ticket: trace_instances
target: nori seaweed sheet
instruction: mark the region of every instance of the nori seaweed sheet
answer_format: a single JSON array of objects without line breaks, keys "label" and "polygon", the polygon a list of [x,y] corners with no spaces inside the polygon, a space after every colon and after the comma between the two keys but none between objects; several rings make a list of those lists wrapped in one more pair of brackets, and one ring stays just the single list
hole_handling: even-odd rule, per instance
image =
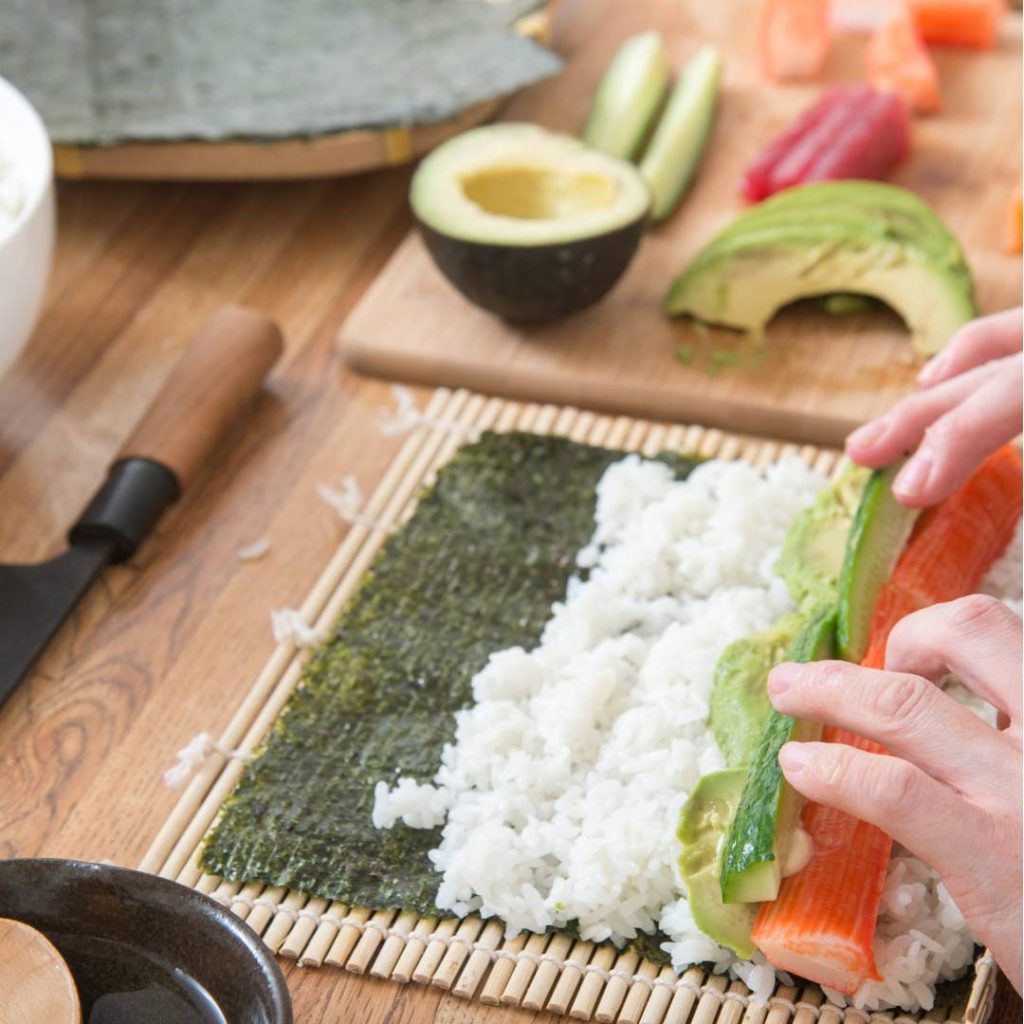
[{"label": "nori seaweed sheet", "polygon": [[358,128],[416,124],[446,119],[477,103],[508,94],[557,72],[562,63],[555,54],[510,30],[511,21],[536,6],[537,0],[511,0],[498,4],[474,0],[233,0],[5,0],[0,5],[0,70],[37,106],[54,142],[92,144],[155,140],[305,137]]},{"label": "nori seaweed sheet", "polygon": [[[426,856],[439,842],[440,830],[411,829],[400,823],[390,830],[376,831],[370,823],[374,784],[401,774],[427,782],[437,769],[443,746],[454,737],[453,711],[472,703],[470,681],[492,652],[514,645],[535,646],[556,600],[562,599],[579,549],[589,541],[594,528],[595,488],[604,470],[624,453],[575,443],[556,436],[488,433],[459,451],[422,496],[412,517],[385,542],[328,641],[314,653],[296,690],[258,757],[249,764],[201,855],[206,870],[235,881],[257,880],[356,905],[407,909],[444,916],[433,904],[440,877]],[[660,455],[683,478],[696,463],[675,454]],[[642,951],[663,959],[655,939],[645,938]]]}]

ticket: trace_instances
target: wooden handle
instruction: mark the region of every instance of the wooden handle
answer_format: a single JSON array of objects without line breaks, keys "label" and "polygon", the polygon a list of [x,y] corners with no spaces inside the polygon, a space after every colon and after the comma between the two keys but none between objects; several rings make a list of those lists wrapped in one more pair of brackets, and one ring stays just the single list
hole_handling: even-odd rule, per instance
[{"label": "wooden handle", "polygon": [[218,308],[206,320],[120,452],[118,458],[141,457],[159,462],[172,471],[183,489],[195,478],[233,422],[257,393],[265,376],[283,349],[279,327],[266,315],[248,308],[230,305]]}]

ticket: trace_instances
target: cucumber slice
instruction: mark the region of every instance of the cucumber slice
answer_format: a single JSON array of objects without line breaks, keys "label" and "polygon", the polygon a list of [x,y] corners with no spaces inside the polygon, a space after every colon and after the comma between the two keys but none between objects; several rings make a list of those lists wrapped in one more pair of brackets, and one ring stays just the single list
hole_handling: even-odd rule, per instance
[{"label": "cucumber slice", "polygon": [[871,620],[881,587],[890,576],[911,533],[920,510],[902,506],[893,495],[891,485],[903,465],[902,461],[884,469],[873,472],[866,485],[848,537],[843,565],[840,573],[837,636],[839,655],[844,659],[858,664],[868,649]]},{"label": "cucumber slice", "polygon": [[668,86],[669,78],[669,63],[662,36],[653,31],[631,37],[622,45],[606,71],[599,84],[582,137],[590,145],[610,155],[630,159],[636,155],[654,120]]},{"label": "cucumber slice", "polygon": [[742,958],[751,958],[756,949],[750,938],[757,908],[753,906],[727,905],[722,900],[720,880],[721,848],[742,792],[746,775],[746,769],[731,769],[703,776],[682,810],[677,834],[683,847],[679,862],[680,873],[685,884],[691,912],[698,928],[716,942],[732,949]]},{"label": "cucumber slice", "polygon": [[[758,749],[751,763],[742,794],[725,843],[721,872],[721,897],[726,904],[746,904],[775,899],[783,877],[802,868],[810,851],[798,822],[804,799],[786,783],[778,759],[779,749],[790,740],[805,741],[819,739],[821,732],[820,724],[797,720],[781,714],[773,709],[765,725]],[[830,607],[813,614],[788,654],[791,661],[807,662],[830,658],[834,655],[836,619],[835,608]]]},{"label": "cucumber slice", "polygon": [[654,221],[661,221],[673,211],[692,178],[703,152],[713,121],[721,69],[721,56],[714,47],[705,47],[692,60],[680,76],[639,166],[640,172],[648,183],[653,195],[652,216]]}]

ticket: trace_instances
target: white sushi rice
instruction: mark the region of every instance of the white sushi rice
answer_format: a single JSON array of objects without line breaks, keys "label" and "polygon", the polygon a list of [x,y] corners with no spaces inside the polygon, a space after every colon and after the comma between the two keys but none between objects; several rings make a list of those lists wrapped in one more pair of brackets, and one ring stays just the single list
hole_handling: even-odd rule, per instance
[{"label": "white sushi rice", "polygon": [[[429,855],[441,875],[436,904],[460,916],[473,912],[505,921],[509,935],[577,923],[583,939],[622,943],[659,925],[670,941],[663,946],[677,969],[705,962],[746,982],[757,1002],[769,998],[777,976],[761,955],[745,963],[701,933],[694,923],[675,871],[679,850],[674,831],[680,809],[701,776],[725,765],[706,723],[715,664],[726,643],[765,628],[795,606],[774,568],[787,527],[827,481],[794,457],[758,471],[743,462],[708,462],[679,482],[663,464],[630,455],[608,468],[599,485],[594,539],[578,556],[579,575],[569,582],[565,602],[557,603],[537,648],[499,650],[473,680],[474,705],[456,714],[456,733],[431,784],[403,778],[376,786],[373,824],[384,829],[401,820],[414,828],[444,826],[440,846]],[[971,959],[974,940],[945,890],[927,866],[905,853],[892,861],[878,926],[875,951],[884,981],[865,985],[855,998],[858,1006],[931,1007],[935,982],[961,973]],[[988,582],[1000,596],[1020,595],[1020,558],[1014,578],[1010,552]]]}]

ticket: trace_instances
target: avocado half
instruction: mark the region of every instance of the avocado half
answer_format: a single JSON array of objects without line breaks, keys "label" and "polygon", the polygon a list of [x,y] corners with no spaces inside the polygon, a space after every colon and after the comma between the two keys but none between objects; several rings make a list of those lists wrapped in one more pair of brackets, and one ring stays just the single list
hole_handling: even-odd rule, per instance
[{"label": "avocado half", "polygon": [[422,161],[411,183],[410,202],[429,252],[444,275],[470,301],[513,322],[545,322],[582,310],[602,298],[625,271],[642,237],[650,205],[650,193],[638,171],[629,162],[598,152],[580,140],[533,125],[510,123],[473,129],[444,143]]},{"label": "avocado half", "polygon": [[672,284],[665,304],[668,312],[759,334],[779,308],[795,300],[837,293],[871,296],[884,302],[902,317],[911,333],[914,350],[926,357],[940,350],[959,327],[976,315],[971,274],[957,239],[927,203],[906,189],[884,183],[850,180],[798,186],[777,194],[740,215],[706,246]]}]

